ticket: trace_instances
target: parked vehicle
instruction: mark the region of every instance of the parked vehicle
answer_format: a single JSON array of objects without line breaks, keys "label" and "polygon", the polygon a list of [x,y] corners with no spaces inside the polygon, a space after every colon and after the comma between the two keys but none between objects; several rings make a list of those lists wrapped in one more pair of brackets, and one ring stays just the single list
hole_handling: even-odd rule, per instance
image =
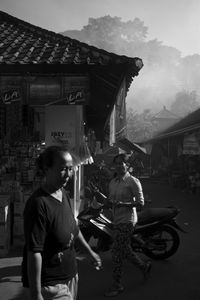
[{"label": "parked vehicle", "polygon": [[[179,247],[180,243],[180,239],[178,231],[185,232],[177,222],[176,217],[181,211],[175,207],[153,208],[148,207],[143,209],[141,212],[138,212],[138,221],[132,239],[132,246],[134,251],[143,253],[150,258],[160,260],[168,258],[175,254]],[[106,207],[106,197],[102,194],[98,192],[98,198],[102,198],[100,200],[101,204],[99,208],[94,208],[90,207],[82,211],[78,216],[79,224],[81,231],[88,242],[93,238],[93,243],[96,242],[94,247],[96,251],[107,251],[111,248],[113,232],[113,227],[111,210]]]}]

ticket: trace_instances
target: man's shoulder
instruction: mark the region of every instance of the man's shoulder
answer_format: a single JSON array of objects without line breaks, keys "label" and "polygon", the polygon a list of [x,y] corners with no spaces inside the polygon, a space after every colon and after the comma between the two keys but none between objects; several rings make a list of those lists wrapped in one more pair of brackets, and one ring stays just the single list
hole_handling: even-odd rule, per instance
[{"label": "man's shoulder", "polygon": [[36,200],[42,199],[45,195],[45,193],[42,188],[37,188],[39,189],[34,190],[30,196],[27,201],[28,201],[32,202],[34,198],[34,200],[38,199]]},{"label": "man's shoulder", "polygon": [[25,211],[27,210],[34,209],[38,209],[46,205],[46,200],[47,196],[44,191],[40,188],[36,190],[30,195],[30,196],[27,201],[25,207]]},{"label": "man's shoulder", "polygon": [[131,182],[136,184],[140,184],[140,180],[129,173],[128,173],[126,177],[127,182]]}]

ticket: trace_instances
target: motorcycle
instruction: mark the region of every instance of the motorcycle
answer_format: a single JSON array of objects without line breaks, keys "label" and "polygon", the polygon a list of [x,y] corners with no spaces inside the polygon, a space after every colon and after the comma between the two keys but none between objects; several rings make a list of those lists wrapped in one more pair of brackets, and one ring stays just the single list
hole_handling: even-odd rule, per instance
[{"label": "motorcycle", "polygon": [[[176,217],[181,211],[175,207],[153,208],[148,207],[139,212],[138,213],[138,222],[136,226],[132,237],[131,244],[132,247],[135,252],[140,252],[152,259],[159,260],[167,259],[176,253],[180,244],[180,239],[178,231],[187,232],[176,222]],[[92,237],[96,244],[94,247],[96,252],[107,251],[111,249],[113,238],[113,231],[112,214],[106,203],[107,197],[98,191],[98,201],[100,199],[98,208],[89,207],[81,212],[78,216],[79,227],[83,235],[87,242],[90,242]],[[95,191],[97,197],[97,190],[96,192]]]}]

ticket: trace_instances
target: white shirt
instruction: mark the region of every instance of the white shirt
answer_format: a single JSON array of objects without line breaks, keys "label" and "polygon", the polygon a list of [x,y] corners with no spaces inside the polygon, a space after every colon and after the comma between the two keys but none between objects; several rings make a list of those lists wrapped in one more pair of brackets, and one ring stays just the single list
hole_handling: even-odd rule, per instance
[{"label": "white shirt", "polygon": [[[110,200],[114,203],[121,202],[126,202],[135,203],[139,204],[143,206],[144,204],[144,198],[141,184],[139,180],[131,175],[128,171],[122,178],[115,177],[117,178],[112,179],[109,185],[109,196]],[[113,224],[128,223],[132,222],[130,223],[136,224],[138,219],[137,216],[136,208],[134,207],[127,207],[123,206],[125,207],[114,207],[113,210]]]}]

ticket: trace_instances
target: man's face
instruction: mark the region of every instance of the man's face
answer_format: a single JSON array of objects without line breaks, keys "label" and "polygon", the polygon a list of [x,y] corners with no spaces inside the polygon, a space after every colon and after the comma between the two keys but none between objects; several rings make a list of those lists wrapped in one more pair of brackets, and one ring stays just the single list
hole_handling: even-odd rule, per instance
[{"label": "man's face", "polygon": [[126,163],[124,162],[122,158],[117,158],[115,162],[115,171],[116,171],[118,175],[123,175],[121,176],[125,175],[128,169],[128,167]]},{"label": "man's face", "polygon": [[46,175],[47,180],[54,186],[58,187],[59,188],[66,185],[68,181],[72,176],[73,172],[73,163],[71,155],[68,153],[61,153],[60,155],[55,158],[54,163],[51,168],[48,168]]}]

